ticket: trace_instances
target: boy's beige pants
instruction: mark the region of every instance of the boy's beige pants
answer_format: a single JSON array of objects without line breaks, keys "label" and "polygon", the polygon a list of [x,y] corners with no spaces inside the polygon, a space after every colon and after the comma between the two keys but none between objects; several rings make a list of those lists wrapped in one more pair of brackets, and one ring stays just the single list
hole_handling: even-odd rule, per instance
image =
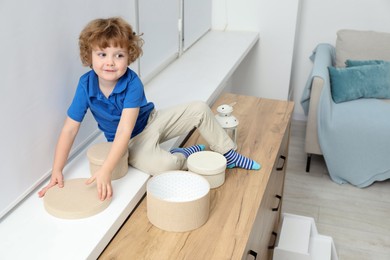
[{"label": "boy's beige pants", "polygon": [[214,115],[207,104],[199,101],[193,102],[158,111],[153,111],[150,116],[146,128],[129,142],[129,163],[130,165],[152,175],[171,170],[181,170],[185,168],[186,158],[179,153],[171,154],[170,152],[160,148],[160,144],[175,137],[177,137],[187,133],[196,127],[200,132],[201,136],[205,139],[211,150],[223,154],[234,148],[234,143],[222,128],[216,120]]}]

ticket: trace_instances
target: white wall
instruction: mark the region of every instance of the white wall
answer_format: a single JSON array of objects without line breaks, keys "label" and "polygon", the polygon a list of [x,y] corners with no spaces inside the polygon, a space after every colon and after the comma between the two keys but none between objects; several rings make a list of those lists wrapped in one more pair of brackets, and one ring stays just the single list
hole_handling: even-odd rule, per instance
[{"label": "white wall", "polygon": [[261,32],[259,44],[248,56],[230,80],[231,88],[234,92],[268,98],[287,99],[289,90],[291,87],[295,106],[293,118],[300,120],[307,120],[300,105],[301,95],[312,66],[309,56],[317,44],[321,42],[334,43],[336,38],[336,31],[342,28],[385,31],[390,33],[390,0],[385,0],[239,0],[213,0],[213,29],[242,30],[253,30]]},{"label": "white wall", "polygon": [[231,81],[233,91],[237,93],[269,98],[280,99],[286,100],[288,96],[296,28],[300,0],[248,0],[244,1],[238,0],[213,0],[213,29],[240,30],[260,31],[260,39],[259,43],[246,58],[233,76]]},{"label": "white wall", "polygon": [[294,99],[295,103],[294,118],[300,120],[307,120],[300,104],[300,99],[308,76],[312,68],[312,64],[309,58],[312,51],[318,43],[324,42],[334,44],[336,39],[336,30],[342,29],[377,30],[377,31],[390,32],[390,0],[303,0],[301,15],[301,24],[299,30],[294,62],[293,63],[293,69],[291,85],[294,90]]}]

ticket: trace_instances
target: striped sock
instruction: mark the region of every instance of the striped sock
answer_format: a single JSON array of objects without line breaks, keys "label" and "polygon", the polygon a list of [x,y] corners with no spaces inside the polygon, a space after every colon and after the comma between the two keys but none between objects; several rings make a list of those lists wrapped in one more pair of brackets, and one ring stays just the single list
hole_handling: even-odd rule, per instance
[{"label": "striped sock", "polygon": [[243,168],[249,170],[259,170],[261,166],[256,162],[250,159],[239,154],[233,150],[231,150],[224,154],[224,155],[227,160],[227,168],[232,168],[236,167]]},{"label": "striped sock", "polygon": [[196,152],[197,152],[205,150],[205,145],[199,144],[200,145],[196,145],[185,148],[175,148],[170,150],[171,153],[180,153],[184,155],[187,158],[192,154]]}]

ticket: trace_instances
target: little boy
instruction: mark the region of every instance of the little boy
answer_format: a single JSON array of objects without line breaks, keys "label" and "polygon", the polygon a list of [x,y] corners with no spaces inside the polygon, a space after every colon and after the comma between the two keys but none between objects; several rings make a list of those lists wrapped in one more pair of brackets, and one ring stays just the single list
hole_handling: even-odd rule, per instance
[{"label": "little boy", "polygon": [[103,200],[111,198],[113,192],[111,184],[111,174],[119,160],[128,148],[129,154],[129,164],[152,175],[171,170],[181,170],[185,165],[185,161],[192,153],[204,150],[205,145],[197,145],[185,148],[176,148],[166,152],[158,145],[167,140],[184,134],[196,127],[208,143],[213,151],[223,154],[227,160],[228,168],[238,167],[256,170],[260,169],[260,164],[233,151],[234,143],[218,123],[210,109],[205,103],[196,101],[160,111],[155,111],[153,103],[147,101],[142,83],[135,72],[127,67],[143,53],[141,48],[143,40],[133,32],[132,27],[122,18],[94,19],[82,31],[79,38],[80,55],[83,65],[91,67],[90,71],[81,76],[74,98],[67,112],[67,117],[57,143],[50,183],[38,193],[41,198],[47,190],[56,185],[63,188],[63,176],[62,172],[81,123],[88,109],[90,109],[99,127],[103,132],[107,140],[114,143],[102,167],[85,183],[90,184],[96,181],[99,199]]}]

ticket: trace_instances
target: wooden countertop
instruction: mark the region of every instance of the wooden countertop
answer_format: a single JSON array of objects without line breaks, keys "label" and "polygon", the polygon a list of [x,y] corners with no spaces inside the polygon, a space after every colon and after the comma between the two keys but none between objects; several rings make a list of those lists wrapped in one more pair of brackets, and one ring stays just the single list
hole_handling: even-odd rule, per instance
[{"label": "wooden countertop", "polygon": [[[208,221],[201,227],[193,231],[180,233],[163,231],[152,225],[148,220],[146,212],[146,198],[142,201],[107,247],[99,259],[242,259],[256,214],[258,210],[277,156],[284,134],[290,122],[293,106],[292,102],[272,100],[226,93],[216,101],[212,108],[215,113],[218,105],[236,103],[233,114],[239,119],[238,134],[238,152],[255,160],[261,164],[262,168],[258,171],[249,171],[241,169],[231,169],[226,171],[226,179],[224,184],[218,188],[210,190],[210,215]],[[187,142],[186,146],[197,143],[204,143],[196,131]]]}]

